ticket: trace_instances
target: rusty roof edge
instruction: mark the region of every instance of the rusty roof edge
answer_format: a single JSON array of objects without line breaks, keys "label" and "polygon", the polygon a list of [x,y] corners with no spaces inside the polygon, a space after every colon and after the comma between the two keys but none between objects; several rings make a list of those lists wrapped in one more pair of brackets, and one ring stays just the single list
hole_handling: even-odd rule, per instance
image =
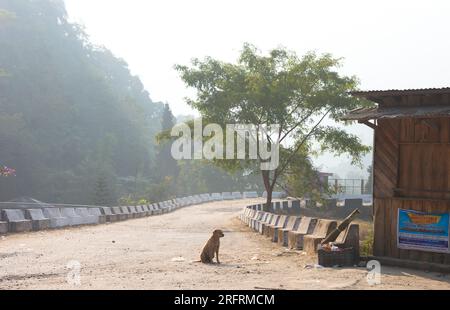
[{"label": "rusty roof edge", "polygon": [[341,117],[340,120],[345,121],[364,121],[372,119],[371,117],[362,117],[361,115],[353,114],[348,114]]},{"label": "rusty roof edge", "polygon": [[364,121],[372,119],[387,118],[412,117],[443,116],[450,116],[450,106],[431,105],[429,106],[414,106],[371,108],[354,109],[347,114],[340,118],[345,121]]},{"label": "rusty roof edge", "polygon": [[349,92],[350,95],[359,97],[374,96],[385,96],[408,95],[420,95],[435,94],[450,93],[450,87],[444,87],[440,88],[433,88],[411,89],[399,89],[377,90],[361,90]]},{"label": "rusty roof edge", "polygon": [[379,108],[375,106],[373,107],[360,107],[353,109],[348,112],[348,114],[357,112],[365,110],[372,110],[376,109],[375,110]]}]

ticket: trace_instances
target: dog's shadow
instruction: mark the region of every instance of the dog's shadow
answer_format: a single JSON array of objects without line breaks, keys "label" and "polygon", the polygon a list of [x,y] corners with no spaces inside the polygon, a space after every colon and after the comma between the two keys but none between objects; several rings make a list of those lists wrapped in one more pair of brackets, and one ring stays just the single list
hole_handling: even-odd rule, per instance
[{"label": "dog's shadow", "polygon": [[221,262],[220,264],[217,263],[203,264],[204,266],[216,268],[241,268],[242,266],[238,264],[225,263]]}]

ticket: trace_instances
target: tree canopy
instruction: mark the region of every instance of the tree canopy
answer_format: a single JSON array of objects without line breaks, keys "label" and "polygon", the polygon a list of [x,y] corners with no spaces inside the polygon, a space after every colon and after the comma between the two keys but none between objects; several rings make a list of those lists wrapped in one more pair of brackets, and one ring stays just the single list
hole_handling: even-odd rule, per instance
[{"label": "tree canopy", "polygon": [[[194,59],[191,66],[177,65],[176,67],[186,85],[195,89],[197,93],[196,97],[187,99],[188,104],[199,111],[206,123],[216,123],[224,126],[228,124],[254,124],[258,129],[265,125],[279,124],[275,139],[280,143],[280,164],[275,170],[261,170],[263,182],[268,194],[268,204],[271,199],[271,193],[279,180],[299,157],[311,154],[314,146],[318,144],[320,152],[330,151],[338,155],[348,153],[354,163],[359,163],[362,155],[369,151],[369,147],[362,145],[360,139],[335,124],[346,111],[368,104],[350,96],[349,92],[357,88],[358,82],[356,78],[343,75],[337,71],[342,61],[329,54],[318,55],[312,51],[301,57],[283,48],[272,49],[267,55],[263,55],[253,45],[245,44],[236,63],[227,63],[208,57],[204,60]],[[218,164],[227,167],[234,166],[229,160],[216,160]],[[240,160],[238,164],[244,167],[249,162]],[[264,160],[258,156],[259,162]]]}]

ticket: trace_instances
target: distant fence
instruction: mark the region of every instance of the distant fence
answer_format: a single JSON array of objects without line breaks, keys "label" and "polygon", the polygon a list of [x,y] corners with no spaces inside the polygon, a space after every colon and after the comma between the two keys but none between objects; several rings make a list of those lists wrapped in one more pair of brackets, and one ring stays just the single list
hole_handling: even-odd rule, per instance
[{"label": "distant fence", "polygon": [[371,194],[372,190],[368,180],[364,179],[328,179],[328,186],[335,191],[340,194],[357,195],[364,195]]}]

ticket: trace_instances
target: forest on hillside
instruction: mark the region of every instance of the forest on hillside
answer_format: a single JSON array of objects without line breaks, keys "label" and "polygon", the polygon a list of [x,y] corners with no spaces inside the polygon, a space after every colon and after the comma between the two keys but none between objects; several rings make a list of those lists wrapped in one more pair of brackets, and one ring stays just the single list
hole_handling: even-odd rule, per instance
[{"label": "forest on hillside", "polygon": [[180,195],[240,189],[258,189],[259,177],[250,175],[244,177],[241,172],[227,173],[209,164],[200,161],[176,162],[169,156],[170,148],[166,145],[157,145],[155,137],[161,130],[172,127],[176,120],[167,104],[153,101],[138,76],[132,75],[125,60],[118,58],[107,48],[93,44],[81,25],[69,22],[63,0],[0,0],[0,166],[14,167],[16,176],[0,178],[0,202],[27,195],[48,202],[79,203],[106,205],[114,204],[121,200],[140,200],[156,201]]}]

